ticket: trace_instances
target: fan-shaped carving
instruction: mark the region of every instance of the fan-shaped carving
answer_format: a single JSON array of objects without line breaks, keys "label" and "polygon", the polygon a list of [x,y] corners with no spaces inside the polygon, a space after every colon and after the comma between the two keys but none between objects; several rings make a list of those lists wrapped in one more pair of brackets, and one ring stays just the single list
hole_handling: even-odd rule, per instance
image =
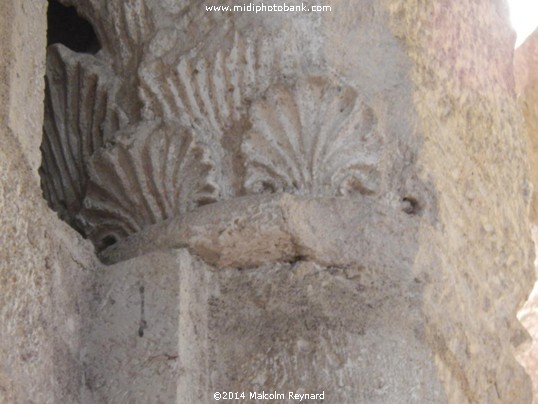
[{"label": "fan-shaped carving", "polygon": [[244,183],[246,190],[253,193],[283,191],[305,194],[324,195],[348,194],[352,192],[373,193],[378,190],[380,181],[379,162],[383,140],[377,131],[377,120],[372,109],[360,100],[354,90],[333,85],[326,79],[314,77],[299,81],[292,90],[282,86],[272,87],[251,109],[252,129],[246,136],[242,146],[246,167],[246,177]]},{"label": "fan-shaped carving", "polygon": [[143,69],[141,75],[141,97],[145,105],[144,115],[148,118],[161,117],[180,120],[183,124],[199,126],[210,131],[214,135],[220,135],[235,122],[241,119],[253,97],[260,91],[264,91],[269,85],[273,71],[278,71],[277,53],[267,40],[246,41],[235,35],[232,48],[227,52],[219,51],[211,60],[194,56],[181,58],[177,64],[170,68],[161,58]]},{"label": "fan-shaped carving", "polygon": [[126,121],[122,113],[114,105],[116,86],[116,80],[109,69],[93,56],[75,53],[61,45],[54,45],[48,48],[47,63],[46,90],[43,143],[41,147],[43,158],[40,171],[44,195],[49,204],[62,218],[78,228],[75,217],[81,207],[87,183],[87,161],[94,151],[103,145],[108,135],[116,131]]},{"label": "fan-shaped carving", "polygon": [[278,52],[268,39],[245,40],[235,35],[232,46],[227,51],[219,50],[211,60],[195,54],[181,56],[176,64],[167,63],[165,58],[160,58],[151,63],[146,64],[141,70],[140,96],[145,106],[143,114],[147,120],[161,117],[180,121],[183,125],[196,128],[196,132],[202,141],[209,145],[218,169],[218,179],[224,193],[229,196],[240,189],[241,185],[235,178],[242,177],[242,166],[238,163],[241,136],[247,128],[248,122],[246,115],[249,106],[253,99],[266,89],[277,74],[281,74],[285,71],[280,62],[284,52]]},{"label": "fan-shaped carving", "polygon": [[[128,0],[124,1],[105,1],[105,11],[100,13],[94,23],[99,27],[98,29],[106,38],[105,42],[108,46],[116,64],[125,66],[127,63],[135,61],[135,65],[139,62],[144,45],[149,39],[153,29],[152,17],[144,0]],[[102,18],[104,14],[108,18]]]},{"label": "fan-shaped carving", "polygon": [[109,148],[98,151],[89,162],[90,182],[81,217],[86,224],[86,232],[98,248],[102,247],[157,222],[183,213],[199,205],[214,202],[218,197],[217,186],[213,180],[215,168],[209,157],[206,147],[194,141],[194,135],[191,130],[171,123],[144,123],[136,127],[125,131],[118,137],[119,143]]}]

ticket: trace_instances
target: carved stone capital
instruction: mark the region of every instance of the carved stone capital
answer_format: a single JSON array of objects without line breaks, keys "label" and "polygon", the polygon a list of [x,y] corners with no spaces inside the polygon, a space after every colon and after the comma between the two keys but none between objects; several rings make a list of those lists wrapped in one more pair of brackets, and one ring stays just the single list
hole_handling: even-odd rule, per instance
[{"label": "carved stone capital", "polygon": [[[285,193],[314,197],[367,195],[377,200],[393,203],[400,191],[387,188],[386,137],[376,110],[358,89],[333,74],[302,74],[289,49],[279,50],[277,37],[259,35],[249,38],[234,30],[227,34],[228,44],[218,50],[205,49],[201,43],[190,51],[179,45],[179,33],[168,27],[160,28],[152,40],[143,32],[151,26],[151,8],[134,1],[133,8],[105,6],[91,0],[81,8],[84,15],[98,15],[108,9],[112,16],[123,15],[125,21],[116,28],[123,53],[119,55],[124,67],[110,53],[115,46],[108,37],[97,55],[77,54],[60,45],[52,46],[49,50],[42,178],[45,195],[52,208],[94,243],[98,251],[160,222],[184,215],[199,205],[240,198],[248,194]],[[100,21],[96,32],[108,31]],[[141,18],[135,21],[128,16],[133,11]]]}]

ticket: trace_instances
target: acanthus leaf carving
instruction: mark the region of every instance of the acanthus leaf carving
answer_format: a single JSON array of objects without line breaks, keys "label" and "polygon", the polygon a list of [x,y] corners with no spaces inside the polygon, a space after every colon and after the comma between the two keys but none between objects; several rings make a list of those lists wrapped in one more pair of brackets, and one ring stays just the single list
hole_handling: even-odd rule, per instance
[{"label": "acanthus leaf carving", "polygon": [[151,225],[171,217],[180,215],[200,205],[215,202],[219,196],[218,184],[214,181],[215,166],[211,160],[206,146],[194,140],[195,136],[191,128],[186,128],[174,122],[144,122],[134,127],[129,128],[117,135],[117,143],[111,147],[99,150],[89,162],[90,183],[80,216],[86,225],[86,232],[99,249]]},{"label": "acanthus leaf carving", "polygon": [[90,55],[75,53],[61,45],[54,45],[48,48],[43,142],[41,147],[43,158],[40,170],[43,192],[50,206],[65,220],[80,229],[76,217],[82,205],[88,179],[87,164],[92,154],[106,143],[110,135],[126,123],[126,118],[122,111],[115,105],[115,97],[118,85],[117,81],[108,67],[98,59]]},{"label": "acanthus leaf carving", "polygon": [[310,77],[298,81],[293,88],[278,85],[270,88],[265,95],[253,104],[251,111],[252,129],[246,134],[242,147],[246,168],[245,188],[249,193],[280,192],[317,195],[342,195],[358,192],[364,194],[376,193],[379,189],[381,180],[380,163],[383,141],[377,127],[377,120],[373,109],[360,99],[356,91],[351,88],[334,85],[328,78]]}]

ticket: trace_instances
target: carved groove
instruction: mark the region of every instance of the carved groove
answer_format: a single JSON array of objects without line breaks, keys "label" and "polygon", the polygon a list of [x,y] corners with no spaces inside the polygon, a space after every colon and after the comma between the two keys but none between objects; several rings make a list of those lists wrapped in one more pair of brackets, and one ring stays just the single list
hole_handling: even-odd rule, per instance
[{"label": "carved groove", "polygon": [[144,104],[143,116],[147,119],[161,118],[180,121],[185,126],[196,128],[197,139],[209,145],[218,170],[217,177],[225,196],[230,197],[241,189],[242,164],[238,163],[241,137],[246,130],[248,109],[252,101],[270,85],[276,74],[286,70],[281,64],[283,55],[275,50],[268,39],[244,40],[236,33],[230,50],[218,51],[213,58],[202,58],[197,55],[182,56],[176,64],[167,64],[163,59],[159,59],[141,69],[140,97]]},{"label": "carved groove", "polygon": [[81,216],[87,227],[86,232],[98,248],[105,247],[111,239],[118,240],[165,219],[179,215],[200,205],[215,202],[218,198],[218,188],[213,179],[215,168],[208,155],[207,148],[193,140],[194,136],[192,130],[169,123],[144,123],[123,133],[119,143],[110,148],[101,150],[89,161],[90,183]]},{"label": "carved groove", "polygon": [[[145,121],[121,130],[126,124],[125,114],[116,108],[115,99],[119,84],[111,70],[95,57],[76,54],[60,46],[49,49],[47,109],[43,147],[44,159],[42,171],[44,193],[52,207],[74,226],[91,239],[99,250],[161,221],[182,215],[198,206],[236,195],[244,190],[250,193],[281,192],[319,196],[344,195],[354,193],[371,194],[379,191],[382,144],[374,111],[364,103],[353,89],[339,86],[324,78],[314,77],[298,80],[294,86],[275,85],[276,78],[291,80],[285,73],[288,56],[274,50],[270,39],[245,40],[236,34],[229,50],[217,51],[214,58],[204,58],[194,52],[180,57],[176,63],[159,58],[141,68],[139,88]],[[132,36],[134,42],[145,40],[142,33]],[[118,28],[128,30],[127,18]],[[126,2],[121,8],[141,3]],[[143,21],[131,22],[139,27]]]},{"label": "carved groove", "polygon": [[61,45],[55,45],[48,48],[44,128],[42,148],[43,161],[40,170],[43,192],[50,206],[65,220],[80,229],[75,217],[81,208],[87,185],[87,162],[91,155],[107,141],[107,137],[126,122],[122,112],[114,106],[116,82],[108,68],[92,56],[75,53]]},{"label": "carved groove", "polygon": [[130,62],[135,57],[139,60],[142,46],[152,33],[153,25],[150,14],[147,8],[146,3],[142,0],[129,0],[120,2],[105,2],[106,6],[106,11],[109,18],[105,19],[108,23],[108,27],[103,27],[102,31],[107,35],[107,41],[115,58],[117,64]]},{"label": "carved groove", "polygon": [[[182,58],[177,65],[171,69],[161,60],[150,68],[144,69],[141,75],[141,96],[145,105],[144,116],[148,119],[155,117],[161,117],[180,120],[183,124],[198,126],[210,131],[208,135],[221,135],[235,122],[239,121],[246,113],[249,105],[255,95],[269,86],[272,75],[270,71],[278,71],[279,67],[275,52],[268,41],[245,41],[236,34],[230,52],[219,51],[212,60],[189,57]],[[162,72],[160,76],[155,72]]]},{"label": "carved groove", "polygon": [[327,79],[314,77],[299,81],[292,90],[282,86],[272,87],[265,96],[253,105],[251,113],[253,127],[241,145],[246,164],[245,189],[251,193],[272,192],[287,192],[316,195],[343,195],[357,192],[367,194],[378,192],[380,185],[379,161],[381,156],[382,139],[377,130],[377,120],[372,109],[362,102],[354,90],[333,85]]}]

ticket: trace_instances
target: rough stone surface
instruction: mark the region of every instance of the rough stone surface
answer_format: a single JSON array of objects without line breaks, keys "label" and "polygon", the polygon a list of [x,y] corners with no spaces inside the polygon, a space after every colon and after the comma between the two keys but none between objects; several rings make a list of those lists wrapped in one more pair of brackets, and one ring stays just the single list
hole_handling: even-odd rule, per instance
[{"label": "rough stone surface", "polygon": [[[48,48],[47,91],[43,91],[44,43],[21,48],[28,26],[43,33],[43,3],[28,0],[0,6],[9,40],[3,42],[1,110],[6,132],[0,158],[2,222],[0,297],[1,343],[0,392],[7,402],[211,402],[213,391],[325,392],[328,402],[530,403],[532,396],[530,380],[513,355],[528,336],[515,317],[533,282],[533,250],[529,231],[528,210],[531,197],[522,121],[515,94],[512,62],[514,37],[503,1],[426,2],[417,0],[328,1],[334,10],[326,13],[206,13],[205,2],[65,0],[93,24],[102,49],[95,54],[80,54],[57,44]],[[46,97],[41,183],[49,206],[92,241],[109,266],[97,266],[89,245],[46,209],[40,195],[37,174],[43,92]]]},{"label": "rough stone surface", "polygon": [[538,287],[536,283],[533,290],[523,308],[518,312],[518,317],[532,337],[532,342],[527,344],[519,350],[517,358],[522,364],[532,379],[533,385],[533,403],[538,402],[538,317]]},{"label": "rough stone surface", "polygon": [[527,339],[515,313],[528,294],[534,278],[532,263],[534,255],[527,218],[531,189],[527,177],[526,153],[520,114],[516,101],[512,66],[514,35],[506,21],[506,4],[500,1],[448,2],[393,1],[391,7],[397,34],[404,40],[413,68],[411,76],[414,86],[414,102],[418,116],[418,132],[423,135],[417,165],[422,168],[421,177],[428,179],[435,191],[436,199],[434,221],[424,224],[418,235],[420,248],[415,263],[416,270],[429,274],[433,282],[426,284],[423,308],[427,319],[426,333],[436,355],[436,363],[450,402],[531,402],[530,383],[513,356],[513,348]]},{"label": "rough stone surface", "polygon": [[535,188],[530,213],[532,224],[538,223],[538,194],[535,189],[538,183],[538,149],[538,75],[535,73],[538,66],[538,31],[535,31],[521,46],[516,49],[514,60],[514,71],[516,83],[517,94],[525,122],[525,129],[530,167],[530,179]]},{"label": "rough stone surface", "polygon": [[370,403],[445,402],[446,397],[438,381],[429,348],[425,342],[423,318],[418,302],[422,300],[423,283],[404,270],[398,275],[352,266],[347,268],[321,267],[310,262],[302,261],[296,263],[260,267],[254,270],[232,270],[219,272],[217,294],[211,302],[210,335],[220,335],[211,345],[212,388],[216,390],[289,391],[316,393],[325,391],[325,401],[344,403],[366,402]]},{"label": "rough stone surface", "polygon": [[85,335],[85,344],[83,358],[85,376],[84,403],[174,403],[209,402],[210,398],[207,382],[207,363],[209,355],[206,349],[208,339],[207,330],[207,284],[204,280],[208,273],[205,265],[194,265],[188,253],[176,250],[163,253],[156,253],[109,267],[105,273],[94,278],[92,284],[91,315]]},{"label": "rough stone surface", "polygon": [[83,308],[86,297],[82,287],[84,280],[97,264],[90,245],[51,212],[42,197],[37,170],[41,159],[39,150],[43,111],[43,76],[45,69],[45,3],[40,1],[7,1],[0,3],[0,120],[2,124],[0,131],[0,324],[0,403],[80,403],[80,384],[83,378],[80,356],[82,344],[80,331],[84,320]]},{"label": "rough stone surface", "polygon": [[435,365],[424,339],[420,304],[423,288],[422,281],[395,268],[392,273],[382,273],[356,266],[326,268],[303,260],[292,264],[276,264],[241,270],[231,268],[217,271],[183,249],[151,254],[111,266],[94,284],[92,306],[93,317],[84,356],[88,402],[210,402],[214,391],[275,391],[324,392],[327,401],[340,403],[426,402],[444,402],[444,393],[435,380]]},{"label": "rough stone surface", "polygon": [[[533,237],[536,247],[538,243],[538,199],[537,195],[538,179],[538,74],[536,74],[538,67],[538,31],[535,31],[516,51],[514,61],[516,84],[518,98],[525,122],[526,136],[530,167],[530,178],[534,187],[534,191],[530,214]],[[518,315],[521,321],[533,338],[532,344],[520,353],[519,358],[533,380],[535,402],[538,402],[538,287],[536,283],[533,290],[525,305]]]}]

